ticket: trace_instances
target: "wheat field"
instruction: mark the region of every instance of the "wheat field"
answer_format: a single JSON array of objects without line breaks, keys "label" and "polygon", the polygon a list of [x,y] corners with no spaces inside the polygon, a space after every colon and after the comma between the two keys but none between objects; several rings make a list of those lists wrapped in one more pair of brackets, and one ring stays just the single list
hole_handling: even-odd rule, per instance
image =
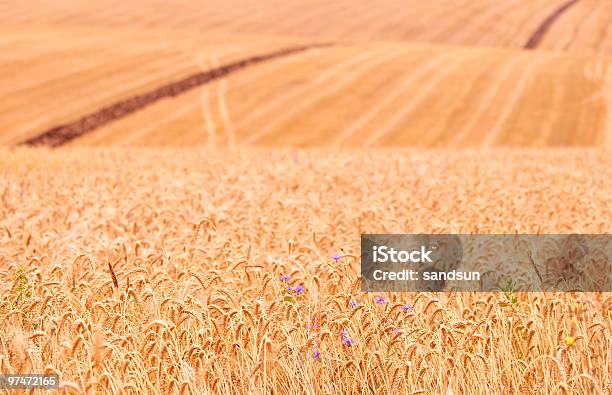
[{"label": "wheat field", "polygon": [[[50,151],[23,149],[3,153],[1,185],[3,216],[1,262],[5,299],[2,308],[3,371],[29,370],[59,372],[68,392],[286,393],[291,392],[344,393],[394,392],[407,393],[604,393],[610,389],[612,298],[609,294],[518,294],[516,302],[504,294],[453,293],[384,295],[385,303],[374,303],[380,295],[359,293],[358,264],[359,232],[504,232],[508,233],[607,232],[610,218],[609,193],[612,165],[609,154],[584,150],[496,150],[475,158],[474,152],[446,153],[405,151],[366,153],[353,151],[247,150],[231,153],[221,150],[77,149]],[[287,285],[304,287],[301,294],[284,294]],[[592,174],[587,183],[567,181],[583,179],[585,171]],[[351,344],[344,344],[340,332],[347,331]],[[419,185],[418,193],[407,192],[412,185]]]},{"label": "wheat field", "polygon": [[0,290],[0,373],[58,373],[61,393],[88,394],[391,394],[612,394],[612,293],[574,293],[364,293],[360,291],[360,235],[366,233],[608,233],[612,232],[612,5],[608,0],[458,1],[379,0],[372,2],[306,0],[164,1],[0,1]]}]

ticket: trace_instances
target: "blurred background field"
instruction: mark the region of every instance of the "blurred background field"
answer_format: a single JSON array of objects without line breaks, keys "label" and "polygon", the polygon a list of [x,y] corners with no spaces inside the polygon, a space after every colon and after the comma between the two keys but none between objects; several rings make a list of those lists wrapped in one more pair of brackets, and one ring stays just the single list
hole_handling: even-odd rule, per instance
[{"label": "blurred background field", "polygon": [[203,87],[158,103],[73,141],[74,145],[155,145],[240,144],[274,146],[319,146],[323,145],[456,147],[491,145],[534,146],[611,145],[612,69],[610,65],[612,6],[607,1],[585,0],[572,3],[544,32],[535,49],[523,50],[529,41],[566,2],[546,0],[528,2],[458,1],[382,1],[368,5],[351,2],[289,1],[236,2],[140,1],[128,2],[5,2],[0,5],[2,20],[0,47],[2,106],[0,117],[0,143],[13,144],[22,142],[47,129],[78,118],[94,110],[192,74],[247,57],[297,45],[323,43],[330,45],[249,67]]}]

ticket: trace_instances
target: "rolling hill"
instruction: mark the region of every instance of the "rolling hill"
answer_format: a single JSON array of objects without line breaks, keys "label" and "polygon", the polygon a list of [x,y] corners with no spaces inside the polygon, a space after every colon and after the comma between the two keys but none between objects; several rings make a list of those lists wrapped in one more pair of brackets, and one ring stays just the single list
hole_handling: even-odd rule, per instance
[{"label": "rolling hill", "polygon": [[220,5],[215,2],[171,2],[140,1],[127,4],[100,2],[24,2],[16,6],[5,3],[0,48],[1,91],[5,104],[0,111],[0,144],[19,144],[109,107],[204,71],[255,56],[295,46],[329,44],[326,48],[319,48],[254,65],[163,100],[157,100],[68,142],[79,145],[159,145],[224,144],[316,146],[329,143],[350,146],[414,145],[428,147],[500,145],[519,146],[578,146],[609,145],[612,139],[611,74],[606,17],[612,11],[605,1],[535,1],[525,5],[515,1],[421,2],[381,1],[376,8],[352,3],[330,3],[317,1],[281,2],[267,1]]}]

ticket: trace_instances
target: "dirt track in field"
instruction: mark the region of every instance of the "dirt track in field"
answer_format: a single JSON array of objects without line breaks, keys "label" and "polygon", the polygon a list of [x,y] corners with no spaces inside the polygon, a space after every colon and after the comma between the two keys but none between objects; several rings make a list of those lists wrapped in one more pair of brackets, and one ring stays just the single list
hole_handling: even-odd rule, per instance
[{"label": "dirt track in field", "polygon": [[21,143],[33,146],[42,145],[57,147],[109,123],[129,115],[150,105],[164,98],[173,97],[226,76],[234,72],[255,64],[294,54],[315,48],[330,46],[332,44],[315,44],[306,46],[286,48],[267,54],[247,58],[206,71],[194,74],[180,80],[166,84],[147,92],[124,99],[85,115],[75,121],[52,127]]},{"label": "dirt track in field", "polygon": [[539,26],[530,37],[526,44],[524,46],[525,49],[533,49],[537,48],[543,39],[546,34],[554,23],[560,17],[580,0],[570,0],[562,5],[547,17]]}]

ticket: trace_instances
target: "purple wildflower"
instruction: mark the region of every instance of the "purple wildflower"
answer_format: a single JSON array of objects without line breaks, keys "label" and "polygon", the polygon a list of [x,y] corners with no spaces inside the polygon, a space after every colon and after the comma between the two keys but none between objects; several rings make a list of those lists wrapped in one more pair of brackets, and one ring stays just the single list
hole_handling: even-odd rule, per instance
[{"label": "purple wildflower", "polygon": [[349,303],[350,306],[354,308],[358,306],[359,305],[358,301],[354,300],[350,300]]},{"label": "purple wildflower", "polygon": [[374,302],[376,304],[387,304],[388,302],[384,296],[380,296],[376,298]]},{"label": "purple wildflower", "polygon": [[302,294],[304,292],[304,288],[302,286],[298,285],[293,288],[293,290],[298,294]]},{"label": "purple wildflower", "polygon": [[413,308],[413,306],[409,305],[405,305],[401,307],[401,310],[405,312],[411,311]]},{"label": "purple wildflower", "polygon": [[290,276],[288,275],[282,275],[281,277],[280,275],[280,280],[284,282],[288,281],[290,278]]},{"label": "purple wildflower", "polygon": [[287,288],[288,291],[291,292],[293,291],[293,288],[290,284]]},{"label": "purple wildflower", "polygon": [[332,258],[336,263],[340,258],[341,260],[341,256],[337,254],[336,254],[332,256]]},{"label": "purple wildflower", "polygon": [[319,360],[320,358],[320,353],[321,355],[320,351],[317,350],[316,352],[315,350],[313,356],[315,360]]},{"label": "purple wildflower", "polygon": [[342,341],[345,346],[351,346],[354,342],[354,340],[350,338],[347,337],[342,340]]}]

